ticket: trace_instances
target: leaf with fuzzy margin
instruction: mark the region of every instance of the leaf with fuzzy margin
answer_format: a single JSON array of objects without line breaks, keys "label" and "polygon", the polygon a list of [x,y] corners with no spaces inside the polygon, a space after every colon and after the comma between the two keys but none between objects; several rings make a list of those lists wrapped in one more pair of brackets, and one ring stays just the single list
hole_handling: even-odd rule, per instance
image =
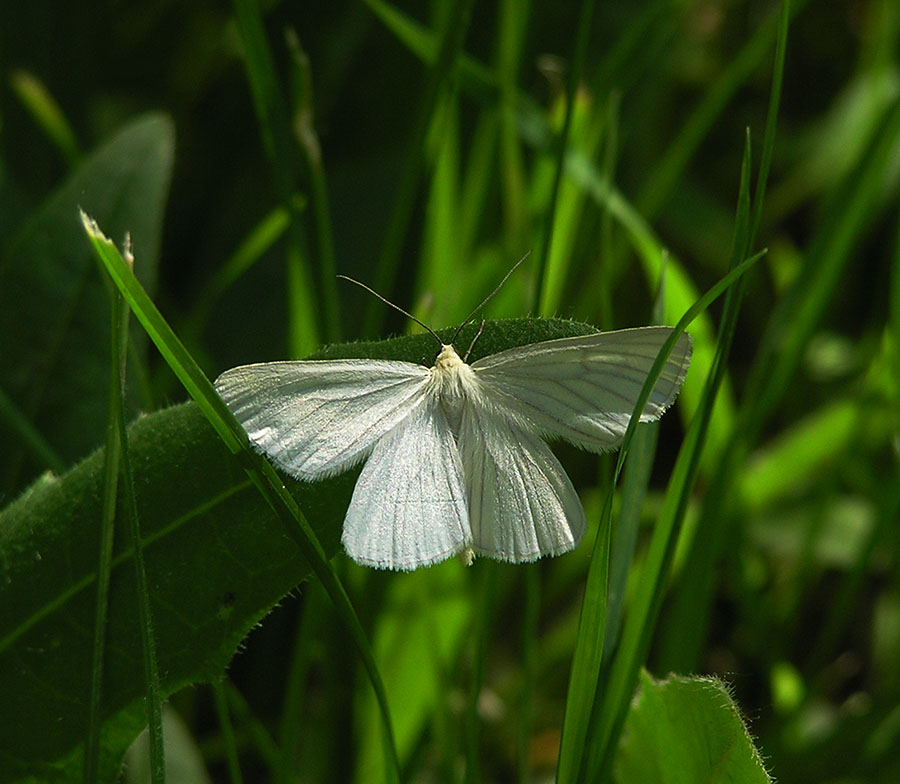
[{"label": "leaf with fuzzy margin", "polygon": [[[308,576],[310,570],[279,522],[191,402],[139,418],[128,430],[158,653],[163,696],[190,684],[219,678],[242,639],[276,602]],[[0,694],[4,695],[0,755],[0,781],[76,781],[81,775],[81,748],[86,729],[103,462],[100,450],[60,478],[45,475],[0,514]],[[143,688],[133,571],[123,519],[117,522],[115,559],[111,580],[106,667],[103,698],[102,770],[113,779],[124,751],[144,724],[141,705]],[[357,471],[312,485],[286,480],[330,556],[339,550],[340,529]],[[594,331],[589,326],[561,320],[518,319],[488,323],[473,350],[472,359],[518,345]],[[416,335],[379,342],[335,345],[324,350],[317,358],[357,357],[398,359],[431,365],[437,350],[432,336]],[[476,329],[470,325],[456,343],[466,348]]]},{"label": "leaf with fuzzy margin", "polygon": [[688,677],[672,675],[658,682],[645,671],[642,675],[640,688],[629,712],[617,759],[616,780],[620,784],[699,784],[768,784],[772,781],[750,736],[738,708],[725,684],[714,677]]}]

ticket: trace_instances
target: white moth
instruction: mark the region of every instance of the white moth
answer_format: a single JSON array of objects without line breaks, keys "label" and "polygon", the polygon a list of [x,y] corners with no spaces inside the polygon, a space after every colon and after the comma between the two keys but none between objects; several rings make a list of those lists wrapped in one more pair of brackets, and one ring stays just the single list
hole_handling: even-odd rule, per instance
[{"label": "white moth", "polygon": [[[365,460],[344,521],[342,541],[347,553],[358,563],[379,568],[411,570],[461,554],[469,563],[474,554],[517,564],[567,552],[580,543],[585,531],[585,515],[571,480],[542,438],[559,438],[596,453],[611,449],[621,442],[638,395],[661,346],[672,332],[668,327],[643,327],[546,341],[509,349],[468,364],[451,344],[442,344],[432,367],[407,362],[364,359],[271,362],[237,367],[222,374],[214,385],[252,441],[278,467],[300,480],[313,481],[340,473]],[[691,338],[685,333],[679,337],[641,414],[641,422],[657,420],[678,395],[690,362]]]}]

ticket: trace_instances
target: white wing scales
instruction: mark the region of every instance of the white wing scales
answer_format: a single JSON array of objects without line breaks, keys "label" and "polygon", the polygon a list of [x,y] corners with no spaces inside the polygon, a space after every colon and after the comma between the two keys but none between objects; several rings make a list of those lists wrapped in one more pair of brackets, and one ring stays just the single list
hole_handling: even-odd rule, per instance
[{"label": "white wing scales", "polygon": [[[478,360],[472,366],[489,397],[516,417],[523,428],[564,439],[592,451],[603,451],[614,447],[621,441],[640,391],[660,348],[673,330],[667,327],[645,327],[548,341],[514,348]],[[691,338],[683,332],[669,357],[641,415],[641,422],[658,419],[676,397],[685,377],[691,356]]]},{"label": "white wing scales", "polygon": [[409,570],[439,562],[465,549],[471,542],[461,464],[454,437],[440,404],[430,395],[424,403],[377,443],[357,482],[344,523],[342,541],[349,555],[360,563],[379,568]]},{"label": "white wing scales", "polygon": [[248,433],[250,440],[287,473],[308,481],[341,472],[362,460],[379,439],[422,404],[429,371],[423,366],[405,362],[366,360],[336,360],[263,363],[238,367],[223,373],[215,383],[216,389]]},{"label": "white wing scales", "polygon": [[[583,508],[567,474],[540,436],[559,437],[596,452],[612,448],[620,442],[641,389],[660,348],[672,331],[666,327],[647,327],[550,341],[518,347],[481,359],[455,381],[469,387],[465,399],[453,404],[452,429],[435,385],[428,384],[436,370],[405,362],[366,360],[278,362],[237,367],[217,378],[216,388],[255,444],[285,471],[308,482],[345,470],[370,455],[357,483],[344,523],[342,540],[348,553],[358,562],[375,567],[407,570],[435,563],[471,547],[477,554],[517,563],[566,552],[578,544],[586,531]],[[682,334],[669,357],[641,415],[641,421],[656,420],[677,397],[692,355],[690,336]]]},{"label": "white wing scales", "polygon": [[473,549],[477,554],[514,563],[529,562],[545,555],[557,555],[572,549],[581,541],[585,530],[585,517],[579,498],[566,473],[547,445],[536,436],[522,429],[511,419],[471,402],[463,410],[458,442],[465,474]]}]

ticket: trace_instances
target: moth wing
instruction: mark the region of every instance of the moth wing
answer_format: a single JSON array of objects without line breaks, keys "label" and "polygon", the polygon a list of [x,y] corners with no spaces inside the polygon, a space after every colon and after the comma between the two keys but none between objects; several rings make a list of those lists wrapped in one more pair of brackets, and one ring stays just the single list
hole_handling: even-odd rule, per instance
[{"label": "moth wing", "polygon": [[292,361],[252,364],[225,371],[215,382],[216,389],[247,432],[252,442],[283,470],[299,479],[312,480],[338,473],[361,461],[381,437],[421,406],[429,373],[428,368],[407,362],[351,359],[331,361]]},{"label": "moth wing", "polygon": [[435,398],[429,397],[415,411],[379,440],[359,476],[344,523],[342,541],[347,552],[358,563],[378,568],[409,570],[439,562],[465,549],[471,541],[461,463],[456,443],[443,410]]},{"label": "moth wing", "polygon": [[576,547],[585,533],[585,517],[579,498],[566,473],[547,445],[535,434],[521,428],[516,421],[480,404],[470,402],[464,407],[460,423],[459,446],[466,482],[473,551],[478,554],[513,563],[531,562],[542,556],[562,554]]},{"label": "moth wing", "polygon": [[[527,429],[534,429],[549,436],[562,438],[590,451],[603,451],[615,447],[622,439],[641,389],[660,349],[673,330],[668,327],[645,327],[546,341],[514,348],[477,360],[472,367],[491,400],[502,406]],[[692,342],[688,333],[682,333],[666,362],[641,415],[641,422],[657,420],[675,400],[684,380],[690,362]]]}]

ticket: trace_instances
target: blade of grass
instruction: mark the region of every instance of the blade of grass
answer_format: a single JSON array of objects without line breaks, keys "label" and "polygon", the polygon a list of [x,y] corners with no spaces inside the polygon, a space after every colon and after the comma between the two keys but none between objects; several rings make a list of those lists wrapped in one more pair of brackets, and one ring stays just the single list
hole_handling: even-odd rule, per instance
[{"label": "blade of grass", "polygon": [[66,464],[38,430],[1,388],[0,390],[0,421],[19,437],[21,445],[25,447],[48,469],[58,474],[63,473],[66,468]]},{"label": "blade of grass", "polygon": [[499,23],[498,44],[495,56],[500,89],[499,104],[500,157],[502,190],[502,201],[507,247],[518,253],[523,252],[528,241],[528,212],[525,196],[527,191],[520,137],[517,130],[516,106],[517,102],[517,83],[531,3],[525,3],[514,0],[505,0],[499,4]]},{"label": "blade of grass", "polygon": [[99,773],[100,734],[102,725],[101,704],[109,591],[120,466],[121,437],[118,429],[119,420],[115,413],[122,393],[126,355],[118,349],[128,337],[128,309],[121,295],[110,285],[109,290],[111,304],[111,347],[109,393],[109,415],[105,443],[103,497],[101,517],[93,639],[88,728],[85,746],[83,777],[84,782],[96,781]]},{"label": "blade of grass", "polygon": [[274,771],[277,767],[279,755],[277,746],[267,727],[254,713],[241,691],[227,678],[220,682],[229,711],[234,717],[237,723],[247,734],[254,749],[257,750],[270,771]]},{"label": "blade of grass", "polygon": [[224,683],[225,677],[212,685],[212,689],[217,719],[224,749],[230,784],[242,784],[243,780],[239,760],[239,755],[228,703],[228,697]]},{"label": "blade of grass", "polygon": [[385,692],[368,642],[347,594],[331,567],[319,541],[299,507],[269,463],[251,447],[246,434],[199,367],[165,321],[117,250],[88,216],[81,213],[86,232],[108,273],[167,362],[229,450],[239,457],[248,476],[282,521],[287,533],[295,542],[328,593],[342,621],[353,638],[373,686],[382,716],[388,781],[399,781],[399,768]]},{"label": "blade of grass", "polygon": [[[119,457],[120,477],[133,555],[141,646],[141,654],[146,691],[150,758],[150,775],[152,784],[165,784],[166,768],[162,719],[162,703],[148,583],[143,553],[144,543],[141,533],[126,430],[124,389],[128,339],[128,312],[120,292],[113,292],[113,311],[117,313],[118,321],[113,330],[113,354],[116,366],[117,392],[113,399],[113,414],[116,421],[115,425],[119,438]],[[115,252],[123,266],[136,282],[133,271],[134,261],[130,246],[130,238],[126,237],[124,257]]]},{"label": "blade of grass", "polygon": [[317,639],[322,623],[325,598],[320,584],[310,581],[304,595],[302,611],[294,638],[284,695],[278,736],[280,752],[275,781],[279,784],[292,784],[298,775],[299,746],[303,738],[304,693],[310,668],[313,648],[310,641]]},{"label": "blade of grass", "polygon": [[[265,254],[284,234],[288,229],[291,218],[289,212],[283,207],[279,206],[268,212],[256,225],[201,290],[192,310],[189,327],[191,334],[199,336],[206,323],[215,304],[226,290],[231,286]],[[297,210],[303,209],[298,205]]]},{"label": "blade of grass", "polygon": [[517,730],[517,779],[520,784],[527,784],[532,781],[529,760],[535,710],[535,691],[537,671],[538,635],[540,612],[540,598],[541,580],[540,565],[536,564],[525,564],[523,572],[524,592],[522,633],[522,685],[519,696]]},{"label": "blade of grass", "polygon": [[733,489],[741,485],[736,479],[771,412],[785,393],[789,382],[801,362],[803,351],[836,291],[840,277],[851,258],[851,250],[864,228],[875,215],[885,171],[900,134],[900,102],[896,102],[883,119],[881,128],[860,169],[854,172],[846,186],[837,190],[823,223],[824,228],[817,236],[806,256],[803,269],[791,290],[776,307],[748,377],[744,404],[733,439],[713,476],[703,503],[694,544],[685,563],[682,584],[676,593],[661,646],[661,660],[669,667],[685,671],[694,668],[708,628],[708,614],[713,588],[712,575],[715,563],[726,544],[738,535],[731,509]]},{"label": "blade of grass", "polygon": [[[773,13],[756,31],[715,83],[708,89],[703,99],[685,123],[673,142],[668,146],[666,155],[654,171],[636,200],[639,210],[648,220],[654,218],[669,199],[684,171],[712,126],[722,113],[738,90],[758,67],[792,16],[797,15],[809,0],[794,0],[793,7],[789,2],[782,3],[782,12],[778,14]],[[787,7],[787,19],[783,10]]]},{"label": "blade of grass", "polygon": [[439,107],[432,127],[434,131],[432,149],[433,173],[429,184],[422,236],[422,247],[417,268],[419,297],[423,299],[420,315],[436,323],[449,323],[467,314],[461,312],[465,303],[466,288],[453,284],[458,280],[466,258],[459,246],[457,230],[458,224],[460,150],[458,105],[455,95],[447,95]]},{"label": "blade of grass", "polygon": [[22,104],[32,117],[36,124],[57,148],[70,169],[74,169],[83,157],[83,153],[72,128],[59,105],[42,82],[29,72],[17,69],[9,77],[10,85]]},{"label": "blade of grass", "polygon": [[315,221],[319,267],[318,284],[323,296],[324,325],[326,341],[332,343],[339,342],[341,337],[341,324],[337,283],[337,269],[327,186],[322,159],[321,147],[315,129],[313,91],[311,68],[308,56],[301,46],[299,38],[293,29],[288,29],[286,36],[287,45],[293,61],[293,99],[294,109],[292,126],[296,140],[304,156],[310,179],[312,204]]},{"label": "blade of grass", "polygon": [[257,0],[234,0],[235,19],[244,51],[244,59],[264,146],[269,160],[279,199],[291,216],[288,234],[287,263],[289,280],[288,291],[289,338],[293,355],[305,356],[319,346],[319,323],[318,299],[310,288],[313,278],[307,266],[306,242],[300,216],[294,209],[294,195],[297,173],[292,135],[288,112],[278,80],[272,53],[268,44]]},{"label": "blade of grass", "polygon": [[[554,142],[555,169],[543,232],[542,246],[537,256],[537,269],[536,278],[538,282],[537,292],[539,297],[536,301],[538,311],[545,314],[556,309],[556,304],[549,297],[552,292],[560,290],[570,258],[561,259],[555,269],[549,268],[550,251],[552,244],[559,192],[566,161],[569,137],[576,106],[576,92],[583,74],[586,54],[591,31],[594,6],[594,0],[582,0],[577,25],[576,41],[566,94],[566,110],[561,132]],[[557,282],[551,286],[551,281]]]},{"label": "blade of grass", "polygon": [[614,488],[630,446],[641,412],[665,361],[682,331],[719,296],[752,267],[763,254],[757,254],[732,270],[693,304],[675,326],[672,333],[661,349],[642,388],[620,448],[612,485],[605,502],[600,525],[592,554],[579,623],[568,688],[559,760],[556,777],[557,782],[573,782],[577,780],[587,749],[586,743],[588,728],[599,678],[605,632],[607,596],[610,519]]},{"label": "blade of grass", "polygon": [[[601,206],[605,206],[622,227],[642,264],[647,279],[652,285],[658,280],[662,264],[663,246],[647,222],[616,188],[602,178],[592,163],[578,152],[572,152],[569,161],[569,172],[573,179],[583,185],[592,198]],[[671,254],[666,254],[666,321],[674,321],[677,313],[683,313],[700,296],[681,262]],[[715,335],[711,319],[704,312],[693,326],[694,350],[691,367],[705,378],[708,374],[714,358]],[[727,380],[721,392],[710,431],[710,449],[716,453],[725,443],[734,419],[733,395]],[[699,403],[700,390],[689,377],[679,397],[685,411],[693,412]],[[596,291],[597,285],[591,278],[583,290],[590,292]]]},{"label": "blade of grass", "polygon": [[[391,216],[377,263],[373,288],[386,296],[390,295],[399,266],[402,249],[414,209],[428,131],[441,97],[445,91],[460,53],[471,15],[474,0],[454,0],[443,32],[440,47],[411,131],[407,155],[401,174]],[[379,333],[386,310],[373,298],[369,303],[363,323],[363,335]]]},{"label": "blade of grass", "polygon": [[[613,215],[606,202],[601,205],[600,247],[600,256],[597,267],[597,278],[599,283],[598,298],[599,325],[602,329],[611,330],[615,322],[615,315],[613,311],[611,267],[614,259]],[[607,102],[605,124],[606,131],[601,174],[606,181],[611,183],[615,181],[615,175],[618,140],[618,121],[619,101],[618,94],[611,94]],[[655,319],[657,323],[663,323],[666,314],[662,311]]]},{"label": "blade of grass", "polygon": [[[655,421],[637,430],[630,448],[629,458],[624,467],[621,494],[621,506],[614,534],[611,541],[611,563],[610,570],[603,661],[606,666],[617,641],[622,619],[628,575],[631,569],[637,542],[641,513],[649,482],[655,455],[660,423]],[[665,279],[663,275],[654,306],[653,323],[664,322],[665,300]]]},{"label": "blade of grass", "polygon": [[[715,359],[703,391],[701,402],[678,456],[641,573],[633,605],[627,614],[620,648],[614,657],[607,682],[602,691],[601,704],[589,746],[587,765],[587,780],[597,780],[611,771],[617,743],[640,671],[648,652],[653,631],[671,571],[676,545],[699,466],[716,396],[724,376],[744,286],[743,278],[728,289]],[[731,263],[731,271],[736,270],[748,247],[750,223],[750,141],[748,132],[744,152]]]},{"label": "blade of grass", "polygon": [[497,590],[499,563],[489,560],[482,560],[480,564],[480,588],[477,593],[480,599],[480,609],[474,616],[475,624],[472,681],[469,693],[466,721],[466,757],[465,782],[469,784],[477,784],[483,780],[480,762],[479,740],[481,735],[481,725],[478,708],[484,676],[485,666],[490,646],[489,644],[495,625],[495,597]]}]

